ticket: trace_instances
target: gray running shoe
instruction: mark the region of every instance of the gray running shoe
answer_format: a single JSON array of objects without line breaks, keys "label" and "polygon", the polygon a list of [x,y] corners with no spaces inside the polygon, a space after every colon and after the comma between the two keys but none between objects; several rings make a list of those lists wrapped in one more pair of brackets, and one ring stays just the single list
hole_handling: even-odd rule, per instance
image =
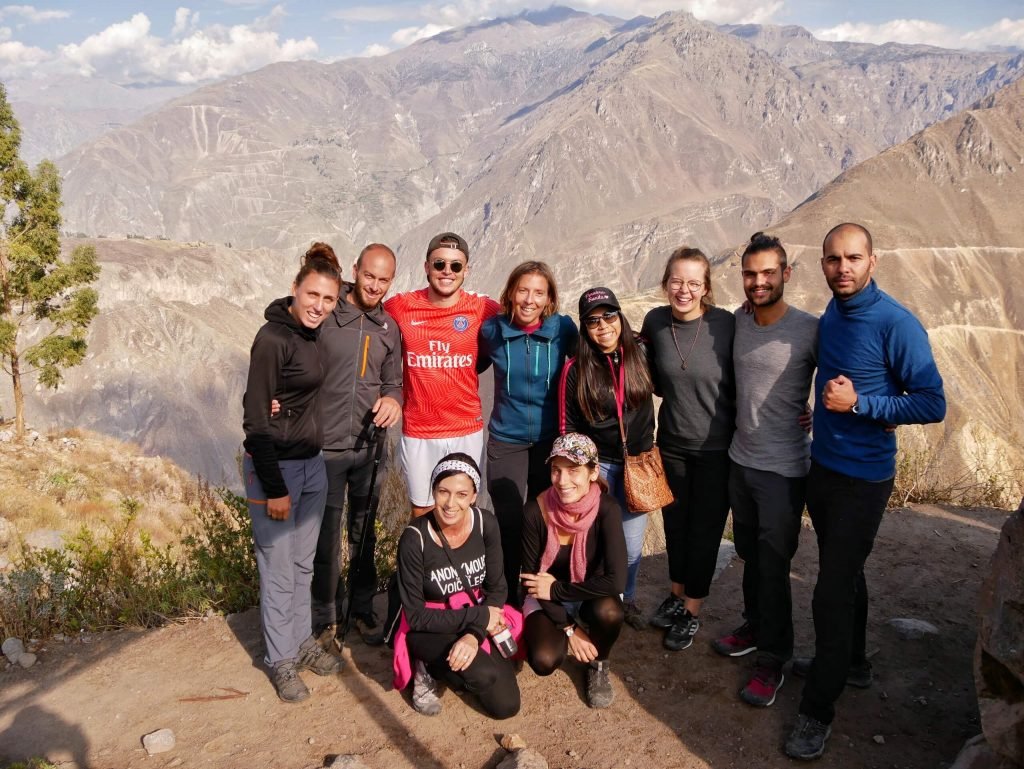
[{"label": "gray running shoe", "polygon": [[784,749],[787,756],[800,760],[813,760],[821,757],[824,751],[825,743],[831,732],[831,726],[804,714],[799,714],[797,721],[785,744]]},{"label": "gray running shoe", "polygon": [[344,665],[343,660],[327,651],[319,644],[317,638],[311,635],[304,641],[300,647],[296,665],[298,670],[308,670],[318,675],[323,676],[333,675],[342,672]]},{"label": "gray running shoe", "polygon": [[299,676],[294,661],[285,661],[274,666],[272,673],[272,682],[280,699],[287,703],[299,703],[309,698],[310,692]]},{"label": "gray running shoe", "polygon": [[425,665],[422,661],[417,660],[415,664],[414,687],[412,697],[412,703],[415,710],[422,715],[433,716],[440,714],[442,707],[439,696],[439,688],[437,682],[427,671]]},{"label": "gray running shoe", "polygon": [[586,694],[589,707],[597,709],[611,706],[614,696],[609,671],[609,661],[593,661],[588,668]]}]

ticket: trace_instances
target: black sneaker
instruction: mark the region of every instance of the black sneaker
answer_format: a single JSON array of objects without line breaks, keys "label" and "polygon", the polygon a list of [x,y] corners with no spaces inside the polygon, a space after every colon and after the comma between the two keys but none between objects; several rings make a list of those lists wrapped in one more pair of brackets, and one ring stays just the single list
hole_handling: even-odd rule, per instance
[{"label": "black sneaker", "polygon": [[608,661],[595,661],[590,664],[587,671],[587,682],[586,693],[588,706],[596,709],[609,707],[613,701],[614,693],[610,678]]},{"label": "black sneaker", "polygon": [[700,626],[699,619],[685,610],[668,630],[663,641],[664,648],[674,651],[682,650],[688,648],[692,645],[694,637]]},{"label": "black sneaker", "polygon": [[370,646],[376,646],[383,645],[384,641],[384,627],[380,622],[375,612],[371,611],[358,613],[353,616],[356,629],[364,643]]},{"label": "black sneaker", "polygon": [[797,721],[785,744],[784,751],[788,757],[800,760],[813,760],[821,757],[824,751],[825,743],[831,732],[831,726],[804,714],[799,714]]},{"label": "black sneaker", "polygon": [[[847,674],[846,685],[863,689],[870,688],[873,682],[873,670],[870,662],[866,660],[860,663],[852,663]],[[792,671],[797,677],[806,678],[809,674],[813,659],[809,657],[793,658],[792,665]]]},{"label": "black sneaker", "polygon": [[671,593],[659,606],[654,615],[650,618],[649,623],[651,626],[663,629],[671,628],[674,623],[685,611],[683,600]]},{"label": "black sneaker", "polygon": [[723,656],[736,657],[743,656],[757,650],[756,640],[749,624],[745,622],[744,624],[729,634],[712,641],[712,649]]}]

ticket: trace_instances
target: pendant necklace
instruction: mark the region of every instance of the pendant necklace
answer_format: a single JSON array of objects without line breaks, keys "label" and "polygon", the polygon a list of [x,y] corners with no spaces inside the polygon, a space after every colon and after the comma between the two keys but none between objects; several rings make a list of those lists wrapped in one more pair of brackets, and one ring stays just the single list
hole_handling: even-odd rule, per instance
[{"label": "pendant necklace", "polygon": [[683,356],[679,347],[675,329],[676,321],[674,317],[670,318],[670,329],[674,345],[681,362],[681,367],[684,372],[687,368],[687,361],[694,349],[702,324],[704,311],[699,315],[697,327],[691,344],[687,352],[686,356]]}]

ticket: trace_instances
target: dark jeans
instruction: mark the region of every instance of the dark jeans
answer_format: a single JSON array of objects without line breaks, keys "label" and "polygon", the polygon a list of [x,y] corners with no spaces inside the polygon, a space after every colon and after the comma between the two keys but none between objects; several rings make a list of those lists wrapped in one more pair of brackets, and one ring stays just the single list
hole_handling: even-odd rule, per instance
[{"label": "dark jeans", "polygon": [[[349,589],[353,591],[353,615],[370,614],[377,585],[377,576],[374,558],[376,539],[374,515],[369,515],[370,481],[373,467],[374,447],[369,446],[356,450],[324,451],[328,485],[327,500],[313,563],[312,598],[312,620],[313,628],[337,622],[342,618],[345,587],[340,578],[341,567],[339,562],[342,519],[346,498],[348,502],[347,533],[349,548]],[[384,476],[385,450],[376,479],[376,497]],[[365,532],[367,539],[362,544],[363,557],[358,559],[358,549]]]},{"label": "dark jeans", "polygon": [[[564,663],[568,650],[568,638],[562,628],[558,626],[540,609],[532,613],[525,619],[524,640],[527,647],[529,664],[536,674],[543,676],[550,675]],[[611,650],[620,633],[624,618],[623,604],[619,596],[608,596],[582,602],[578,616],[586,626],[587,634],[598,650],[597,661],[607,660]]]},{"label": "dark jeans", "polygon": [[458,672],[452,671],[446,659],[451,648],[461,635],[423,632],[410,632],[407,637],[407,644],[411,655],[425,664],[429,673],[436,678],[443,680],[456,689],[465,689],[477,695],[483,708],[490,717],[497,719],[505,719],[516,715],[520,708],[520,694],[513,663],[503,657],[492,642],[490,654],[479,651],[468,668]]},{"label": "dark jeans", "polygon": [[807,505],[816,533],[819,550],[819,572],[812,603],[815,632],[815,658],[802,694],[800,712],[827,724],[834,719],[834,704],[843,690],[851,663],[862,663],[865,659],[868,594],[863,569],[870,552],[893,487],[893,480],[870,482],[832,471],[812,462],[807,484]]},{"label": "dark jeans", "polygon": [[489,437],[486,448],[487,460],[487,485],[494,513],[499,525],[504,563],[504,573],[508,584],[509,602],[518,605],[520,591],[518,581],[521,565],[521,548],[523,509],[526,501],[536,497],[550,486],[550,471],[546,462],[553,440],[530,444],[511,444]]},{"label": "dark jeans", "polygon": [[729,459],[727,450],[692,451],[660,445],[667,480],[674,497],[674,502],[662,509],[669,566],[670,581],[684,585],[686,597],[702,600],[708,595],[729,510]]},{"label": "dark jeans", "polygon": [[790,564],[798,545],[801,515],[804,507],[806,484],[806,477],[790,478],[771,472],[754,469],[732,462],[730,471],[729,494],[733,517],[734,540],[737,553],[744,562],[743,580],[744,614],[752,629],[757,642],[759,664],[780,666],[791,658],[793,651],[793,636]]}]

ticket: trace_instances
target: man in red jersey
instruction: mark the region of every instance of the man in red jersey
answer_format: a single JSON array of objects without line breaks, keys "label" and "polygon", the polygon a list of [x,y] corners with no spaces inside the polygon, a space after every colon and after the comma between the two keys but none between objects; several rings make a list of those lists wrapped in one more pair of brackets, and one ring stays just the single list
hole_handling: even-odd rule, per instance
[{"label": "man in red jersey", "polygon": [[434,237],[428,245],[425,266],[428,287],[396,295],[385,302],[385,309],[399,325],[403,341],[403,388],[404,396],[403,435],[397,450],[406,479],[415,517],[433,507],[429,480],[436,463],[449,453],[464,452],[482,464],[483,442],[483,422],[477,375],[478,334],[483,321],[501,311],[498,303],[488,297],[463,290],[462,286],[468,274],[469,247],[465,240],[455,233],[445,232]]}]

